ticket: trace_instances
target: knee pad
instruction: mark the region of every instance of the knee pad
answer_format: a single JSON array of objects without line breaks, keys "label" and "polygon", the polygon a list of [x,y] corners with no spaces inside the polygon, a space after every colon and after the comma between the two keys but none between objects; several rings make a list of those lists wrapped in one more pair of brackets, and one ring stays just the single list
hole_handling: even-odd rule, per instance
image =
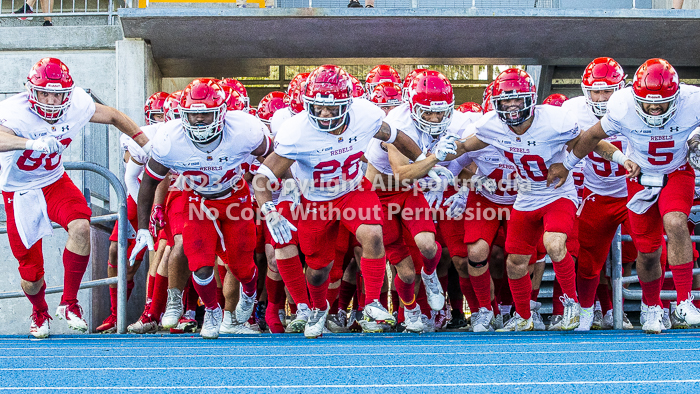
[{"label": "knee pad", "polygon": [[475,262],[470,259],[468,259],[468,264],[473,267],[476,268],[481,268],[487,265],[488,261],[489,260],[485,260],[480,262]]}]

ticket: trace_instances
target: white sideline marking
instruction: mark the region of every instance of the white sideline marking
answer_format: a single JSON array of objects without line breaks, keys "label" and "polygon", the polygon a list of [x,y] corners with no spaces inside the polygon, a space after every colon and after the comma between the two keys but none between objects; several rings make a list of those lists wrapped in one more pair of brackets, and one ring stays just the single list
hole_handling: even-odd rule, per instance
[{"label": "white sideline marking", "polygon": [[[323,357],[336,356],[340,357],[357,356],[430,356],[467,355],[496,355],[511,354],[515,355],[522,354],[547,354],[606,353],[654,352],[669,351],[700,351],[700,348],[655,348],[653,349],[631,349],[597,350],[545,351],[527,351],[523,352],[513,351],[464,352],[451,352],[437,353],[415,352],[381,353],[329,353],[279,354],[187,354],[186,358],[201,357],[210,357],[214,356],[218,358],[225,357],[259,358],[263,357],[267,358],[272,357]],[[183,355],[171,355],[166,355],[29,355],[7,356],[0,356],[0,359],[36,359],[59,358],[150,358],[150,359],[179,357]]]},{"label": "white sideline marking", "polygon": [[315,366],[208,366],[182,367],[110,367],[88,368],[55,367],[49,368],[0,368],[0,371],[159,371],[180,370],[184,371],[193,370],[265,370],[288,369],[301,369],[312,370],[335,369],[396,368],[427,368],[444,367],[451,368],[474,367],[551,366],[581,366],[614,365],[683,364],[700,364],[700,360],[669,360],[665,361],[595,362],[570,363],[568,362],[518,363],[480,363],[458,364],[425,364],[359,365]]},{"label": "white sideline marking", "polygon": [[493,382],[475,383],[471,382],[465,383],[425,384],[389,384],[345,385],[269,385],[213,386],[129,386],[115,387],[111,386],[105,387],[85,386],[63,387],[0,387],[0,390],[110,390],[159,390],[180,389],[178,390],[203,389],[282,389],[319,388],[386,388],[423,387],[468,387],[491,386],[541,386],[564,385],[611,385],[677,383],[699,383],[700,381],[695,379],[691,380],[639,380],[617,381],[567,381],[545,382]]}]

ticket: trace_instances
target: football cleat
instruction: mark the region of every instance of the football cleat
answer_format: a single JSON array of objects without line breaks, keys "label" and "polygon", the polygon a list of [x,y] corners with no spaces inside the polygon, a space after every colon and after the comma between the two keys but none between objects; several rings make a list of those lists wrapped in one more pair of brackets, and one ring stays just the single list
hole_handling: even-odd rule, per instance
[{"label": "football cleat", "polygon": [[170,331],[171,334],[186,333],[193,333],[197,331],[198,325],[197,321],[195,320],[195,316],[196,312],[192,310],[188,310],[179,320],[178,324],[175,328],[171,328]]},{"label": "football cleat", "polygon": [[649,334],[659,334],[665,328],[663,325],[663,309],[657,305],[652,306],[648,306],[645,318],[645,322],[642,327],[642,330]]},{"label": "football cleat", "polygon": [[426,314],[421,314],[421,321],[423,325],[424,329],[423,330],[424,333],[430,333],[435,332],[435,326],[434,321],[430,318],[428,318]]},{"label": "football cleat", "polygon": [[117,316],[112,314],[110,314],[103,322],[103,323],[95,329],[99,333],[105,334],[109,334],[116,333],[117,329],[116,326],[117,320]]},{"label": "football cleat", "polygon": [[360,323],[360,321],[364,319],[363,315],[363,311],[351,310],[348,319],[347,327],[350,332],[362,332],[363,329]]},{"label": "football cleat", "polygon": [[678,321],[682,320],[690,326],[692,326],[700,324],[700,311],[693,303],[693,298],[691,295],[689,298],[679,303],[678,304],[674,312]]},{"label": "football cleat", "polygon": [[385,323],[393,327],[396,323],[394,316],[387,311],[378,300],[374,299],[371,303],[366,305],[363,312],[364,318],[367,322]]},{"label": "football cleat", "polygon": [[516,311],[512,318],[506,322],[503,328],[496,330],[498,332],[503,332],[526,331],[532,331],[534,327],[532,316],[528,319],[523,319]]},{"label": "football cleat", "polygon": [[[604,322],[604,317],[601,310],[597,309],[594,310],[592,325],[591,323],[591,330],[596,330],[609,329],[611,328],[604,328],[605,323]],[[612,318],[612,311],[610,311],[611,320]],[[612,329],[612,324],[611,327]]]},{"label": "football cleat", "polygon": [[457,311],[453,310],[452,313],[452,317],[447,326],[448,329],[460,329],[465,327],[469,324],[465,317],[463,312],[461,311]]},{"label": "football cleat", "polygon": [[493,311],[483,307],[479,309],[478,315],[476,319],[472,319],[472,328],[473,332],[494,332],[495,319]]},{"label": "football cleat", "polygon": [[171,288],[167,290],[168,295],[166,308],[164,313],[161,318],[161,326],[166,329],[176,328],[183,313],[182,291],[176,288]]},{"label": "football cleat", "polygon": [[447,311],[443,308],[442,310],[435,312],[437,311],[431,311],[432,317],[435,323],[435,326],[436,330],[441,330],[446,327],[446,326],[448,322]]},{"label": "football cleat", "polygon": [[423,333],[424,329],[420,307],[421,306],[417,305],[411,310],[404,308],[404,321],[403,325],[404,329],[404,332],[411,333]]},{"label": "football cleat", "polygon": [[329,306],[327,302],[326,309],[322,310],[316,308],[312,309],[304,330],[304,336],[307,338],[314,339],[322,336],[323,335],[327,317],[328,317]]},{"label": "football cleat", "polygon": [[550,323],[548,327],[547,326],[547,331],[561,331],[561,329],[562,315],[551,315],[549,318]]},{"label": "football cleat", "polygon": [[305,327],[311,313],[311,311],[306,304],[302,303],[297,304],[297,311],[296,315],[293,320],[288,323],[285,329],[285,333],[300,333],[304,332]]},{"label": "football cleat", "polygon": [[579,326],[574,331],[587,331],[591,330],[593,322],[595,315],[594,306],[589,308],[581,308],[580,317],[580,322]]},{"label": "football cleat", "polygon": [[68,304],[64,305],[64,304],[59,305],[56,312],[56,316],[61,320],[65,319],[67,321],[69,328],[81,332],[87,332],[88,328],[87,322],[83,319],[82,314],[82,309],[77,302],[75,302]]},{"label": "football cleat", "polygon": [[46,310],[42,311],[38,311],[34,310],[31,316],[30,334],[36,338],[40,339],[47,338],[50,333],[49,320],[52,319],[50,315]]},{"label": "football cleat", "polygon": [[219,333],[224,334],[258,334],[262,332],[256,330],[249,326],[247,322],[242,324],[238,323],[234,316],[235,312],[225,311],[223,315],[223,318],[220,326]]},{"label": "football cleat", "polygon": [[238,323],[242,324],[248,321],[254,310],[255,306],[256,296],[256,292],[251,296],[246,295],[241,285],[239,291],[240,297],[235,309],[235,316]]},{"label": "football cleat", "polygon": [[347,321],[347,314],[344,310],[340,310],[335,314],[329,315],[326,321],[326,325],[330,332],[335,333],[344,333],[348,332],[348,328],[346,327]]},{"label": "football cleat", "polygon": [[[567,331],[572,330],[580,326],[580,320],[581,308],[579,303],[570,298],[566,295],[564,295],[559,298],[564,307],[564,311],[561,325],[561,329]],[[591,317],[592,319],[592,312]]]},{"label": "football cleat", "polygon": [[445,296],[437,275],[437,271],[436,271],[429,275],[424,272],[424,270],[421,270],[421,277],[425,286],[428,302],[432,310],[438,311],[444,308],[445,301]]},{"label": "football cleat", "polygon": [[[533,321],[533,331],[545,331],[546,329],[543,319],[539,311],[541,304],[540,302],[530,300],[531,313]],[[498,328],[502,328],[502,320],[501,322],[501,327],[495,327]]]},{"label": "football cleat", "polygon": [[221,307],[217,307],[216,309],[210,309],[206,308],[202,327],[200,334],[203,339],[217,339],[220,331],[220,327],[222,324],[223,317],[223,313]]},{"label": "football cleat", "polygon": [[138,321],[128,326],[127,329],[129,333],[140,334],[152,333],[156,333],[158,329],[158,324],[157,320],[153,319],[149,314],[145,314],[140,317]]}]

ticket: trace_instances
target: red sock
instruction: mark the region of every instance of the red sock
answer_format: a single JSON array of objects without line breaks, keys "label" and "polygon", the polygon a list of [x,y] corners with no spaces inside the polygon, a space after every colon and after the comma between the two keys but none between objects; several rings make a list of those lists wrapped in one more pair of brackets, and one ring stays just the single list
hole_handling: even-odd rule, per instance
[{"label": "red sock", "polygon": [[219,305],[223,308],[225,307],[226,303],[226,301],[225,296],[223,291],[223,287],[217,287],[216,290],[216,298]]},{"label": "red sock", "polygon": [[480,307],[479,301],[476,295],[470,278],[465,278],[459,277],[460,288],[467,302],[470,312],[474,313],[478,311]]},{"label": "red sock", "polygon": [[613,308],[612,301],[612,293],[610,289],[607,284],[599,284],[597,288],[597,297],[600,303],[603,315]]},{"label": "red sock", "polygon": [[[660,293],[662,285],[662,281],[658,280],[653,280],[649,282],[645,282],[639,281],[642,289],[642,294],[643,302],[648,306],[663,306],[660,297]],[[662,278],[663,281],[663,275]]]},{"label": "red sock", "polygon": [[397,295],[397,299],[400,298],[404,305],[409,309],[414,309],[416,304],[415,287],[415,283],[413,282],[409,284],[402,281],[398,275],[394,278],[394,282],[396,289]]},{"label": "red sock", "polygon": [[149,314],[155,319],[159,320],[161,315],[165,310],[167,300],[168,278],[160,275],[161,274],[156,274],[155,278],[154,291],[152,302],[150,308]]},{"label": "red sock", "polygon": [[531,292],[531,296],[530,296],[531,301],[537,301],[539,294],[540,290],[539,288],[537,289],[533,289]]},{"label": "red sock", "polygon": [[284,328],[281,323],[279,316],[278,311],[283,308],[285,298],[284,285],[284,281],[276,281],[267,276],[265,277],[265,285],[267,290],[268,304],[266,309],[265,320],[269,327],[271,333],[284,333]]},{"label": "red sock", "polygon": [[[442,248],[440,244],[436,241],[437,251],[434,257],[429,259],[423,256],[424,265],[423,269],[425,273],[429,275],[435,272],[441,258],[442,252]],[[442,288],[445,289],[445,287]]]},{"label": "red sock", "polygon": [[217,299],[217,287],[216,282],[213,277],[213,274],[210,278],[204,279],[200,279],[196,277],[193,272],[192,283],[206,308],[211,310],[220,307],[220,305]]},{"label": "red sock", "polygon": [[596,295],[599,285],[600,278],[598,275],[594,278],[583,278],[580,274],[577,278],[577,288],[579,295],[579,300],[582,308],[589,308],[593,306],[595,302]]},{"label": "red sock", "polygon": [[25,292],[26,297],[27,297],[33,306],[33,310],[39,312],[43,312],[48,310],[48,306],[45,300],[46,281],[44,283],[37,294],[33,295],[30,295]]},{"label": "red sock", "polygon": [[64,289],[60,304],[68,304],[77,302],[77,295],[81,281],[89,262],[89,256],[82,256],[65,249],[63,254],[64,276]]},{"label": "red sock", "polygon": [[497,304],[501,303],[502,299],[501,295],[505,284],[507,288],[507,278],[503,277],[501,278],[492,278],[492,279],[494,283],[494,297]]},{"label": "red sock", "polygon": [[[327,300],[331,306],[331,308],[330,312],[335,313],[337,313],[338,296],[340,291],[340,287],[339,286],[335,288],[328,288],[327,293]],[[335,311],[333,308],[335,305]]]},{"label": "red sock", "polygon": [[477,298],[479,306],[491,310],[491,279],[489,270],[487,269],[482,275],[476,276],[470,276],[469,280],[470,280],[474,293]]},{"label": "red sock", "polygon": [[[332,314],[337,314],[338,310],[339,312],[338,305],[338,299],[336,298],[334,302],[331,303],[329,313]],[[339,291],[339,288],[338,289]]]},{"label": "red sock", "polygon": [[383,255],[382,257],[373,259],[364,257],[361,258],[362,275],[364,282],[365,303],[362,305],[366,305],[374,301],[379,299],[386,269],[386,259]]},{"label": "red sock", "polygon": [[442,288],[446,295],[448,294],[448,277],[446,274],[445,276],[439,277],[438,278]]},{"label": "red sock", "polygon": [[379,300],[382,305],[386,309],[388,310],[388,292],[382,292],[381,291]]},{"label": "red sock", "polygon": [[553,294],[552,298],[553,310],[552,315],[563,315],[564,308],[560,298],[563,294],[559,283],[556,277],[553,283]]},{"label": "red sock", "polygon": [[500,308],[498,304],[495,299],[491,301],[491,303],[492,309],[495,316],[499,315],[501,312],[500,313]]},{"label": "red sock", "polygon": [[349,282],[342,280],[339,288],[338,309],[341,310],[347,310],[350,303],[355,293],[357,286]]},{"label": "red sock", "polygon": [[251,297],[256,294],[257,291],[258,273],[257,267],[255,267],[255,272],[253,276],[250,281],[245,283],[241,283],[241,288],[243,292],[244,293],[248,296]]},{"label": "red sock", "polygon": [[197,309],[199,296],[196,290],[192,284],[190,279],[188,279],[187,292],[187,310],[191,310],[195,311]]},{"label": "red sock", "polygon": [[135,286],[135,284],[133,280],[128,280],[127,283],[127,292],[126,297],[127,295],[127,301],[128,301],[130,297]]},{"label": "red sock", "polygon": [[396,290],[392,290],[391,293],[391,303],[392,311],[398,311],[399,305],[399,298],[398,293]]},{"label": "red sock", "polygon": [[427,295],[424,284],[421,280],[418,289],[416,296],[416,302],[420,307],[423,315],[429,316],[431,309],[428,303],[427,299]]},{"label": "red sock", "polygon": [[110,297],[110,309],[111,313],[113,316],[117,316],[118,291],[118,290],[115,286],[114,288],[110,287],[109,289]]},{"label": "red sock", "polygon": [[147,292],[146,296],[147,300],[151,300],[153,298],[153,294],[155,281],[155,276],[148,275],[147,286]]},{"label": "red sock", "polygon": [[513,305],[513,301],[512,294],[510,287],[510,283],[507,277],[507,276],[503,278],[502,279],[503,283],[502,284],[500,295],[500,302],[498,302],[502,305]]},{"label": "red sock", "polygon": [[307,285],[299,255],[286,259],[277,259],[277,264],[279,272],[295,304],[303,303],[309,306],[309,300],[307,290]]},{"label": "red sock", "polygon": [[289,305],[290,313],[292,314],[296,314],[297,310],[297,305],[293,303],[290,303]]},{"label": "red sock", "polygon": [[327,306],[328,279],[324,283],[319,286],[316,286],[310,283],[308,283],[309,294],[312,305],[310,307],[322,310],[326,310]]},{"label": "red sock", "polygon": [[463,300],[464,300],[463,296],[460,291],[458,298],[457,296],[451,297],[450,298],[450,304],[452,308],[453,311],[458,311],[463,312]]},{"label": "red sock", "polygon": [[673,275],[673,280],[677,293],[677,303],[679,304],[689,298],[689,294],[692,290],[692,285],[693,277],[692,273],[693,267],[693,262],[687,262],[689,263],[673,266],[675,265],[668,265]]},{"label": "red sock", "polygon": [[[662,288],[661,286],[662,291],[665,290],[675,290],[675,287],[673,278],[669,278],[661,277],[663,278],[659,280],[662,282]],[[666,309],[670,308],[670,300],[663,300],[662,298],[662,306],[665,310]]]},{"label": "red sock", "polygon": [[531,282],[530,276],[526,274],[522,278],[516,279],[508,279],[510,286],[516,311],[523,319],[528,319],[531,315],[530,304]]},{"label": "red sock", "polygon": [[361,311],[364,309],[365,301],[364,285],[364,281],[360,271],[358,269],[356,276],[356,281],[357,285],[355,299],[356,306],[354,309]]},{"label": "red sock", "polygon": [[404,307],[402,306],[400,306],[398,310],[397,317],[397,324],[400,324],[404,322],[405,320],[404,311]]},{"label": "red sock", "polygon": [[557,278],[561,287],[563,294],[577,302],[578,302],[576,287],[576,281],[575,262],[572,256],[567,252],[564,258],[558,262],[553,262],[553,267]]}]

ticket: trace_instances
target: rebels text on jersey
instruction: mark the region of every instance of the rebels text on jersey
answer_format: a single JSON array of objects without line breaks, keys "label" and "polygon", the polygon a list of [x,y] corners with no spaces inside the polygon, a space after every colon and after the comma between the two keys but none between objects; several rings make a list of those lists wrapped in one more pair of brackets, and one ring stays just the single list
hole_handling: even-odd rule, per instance
[{"label": "rebels text on jersey", "polygon": [[[0,103],[0,125],[12,129],[17,136],[29,139],[35,139],[47,136],[53,136],[67,147],[84,126],[89,122],[95,112],[95,105],[93,100],[83,89],[75,87],[72,93],[70,105],[61,118],[55,124],[50,124],[31,111],[27,93],[21,93],[11,97]],[[31,150],[17,150],[0,153],[0,187],[3,191],[10,192],[22,190],[42,188],[60,179],[64,173],[64,169],[61,159],[61,154],[56,153],[50,154],[41,153]]]},{"label": "rebels text on jersey", "polygon": [[383,110],[366,100],[355,98],[350,106],[346,128],[342,134],[336,135],[318,130],[311,124],[306,110],[301,112],[284,123],[275,138],[275,154],[297,162],[298,167],[294,174],[299,184],[303,196],[309,201],[328,201],[342,196],[356,189],[361,183],[364,175],[361,170],[360,161],[369,143],[381,127],[384,116]]},{"label": "rebels text on jersey", "polygon": [[[226,115],[221,141],[218,147],[209,153],[199,150],[187,136],[181,122],[177,121],[169,121],[159,129],[154,138],[151,153],[151,158],[166,167],[176,171],[184,178],[187,187],[206,198],[216,196],[230,189],[235,192],[239,188],[243,173],[242,165],[250,156],[251,152],[261,145],[266,137],[265,132],[266,126],[254,116],[241,111],[229,111]],[[146,172],[155,179],[162,179],[163,177],[151,171],[147,165]]]},{"label": "rebels text on jersey", "polygon": [[556,182],[547,187],[548,168],[555,163],[562,163],[566,155],[566,143],[579,135],[580,131],[574,117],[570,112],[558,107],[546,105],[538,105],[535,109],[531,126],[523,135],[516,134],[498,118],[496,111],[489,112],[480,119],[475,125],[477,138],[481,141],[493,146],[502,151],[505,157],[516,166],[518,174],[518,194],[515,201],[514,208],[520,211],[532,211],[543,207],[560,198],[568,198],[576,204],[578,200],[572,177],[570,173],[562,187],[555,189]]},{"label": "rebels text on jersey", "polygon": [[673,172],[686,163],[687,146],[686,141],[695,128],[700,125],[700,88],[688,85],[681,85],[677,103],[676,114],[662,127],[650,127],[636,114],[634,97],[631,86],[616,92],[608,100],[607,112],[601,121],[601,126],[607,135],[621,134],[627,138],[630,143],[626,153],[630,159],[639,165],[643,173],[668,174]]},{"label": "rebels text on jersey", "polygon": [[[584,159],[583,174],[584,186],[595,194],[600,195],[620,198],[627,196],[626,177],[626,171],[624,166],[606,160],[594,152],[592,152]],[[566,101],[562,106],[563,109],[569,110],[575,115],[578,123],[581,130],[587,130],[599,121],[587,104],[585,97],[579,96]],[[619,149],[624,153],[627,149],[628,142],[626,137],[617,133],[605,139]]]}]

